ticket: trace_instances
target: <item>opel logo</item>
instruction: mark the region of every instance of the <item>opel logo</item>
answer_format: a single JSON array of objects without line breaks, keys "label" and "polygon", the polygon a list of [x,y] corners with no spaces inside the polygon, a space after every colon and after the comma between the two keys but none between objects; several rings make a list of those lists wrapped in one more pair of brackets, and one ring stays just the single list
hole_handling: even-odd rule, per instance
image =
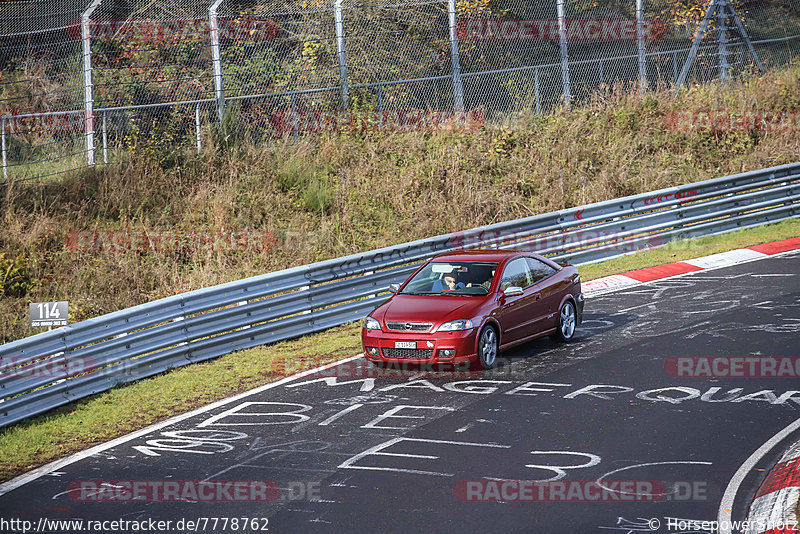
[{"label": "opel logo", "polygon": [[411,330],[413,327],[411,323],[405,323],[405,329],[407,330]]}]

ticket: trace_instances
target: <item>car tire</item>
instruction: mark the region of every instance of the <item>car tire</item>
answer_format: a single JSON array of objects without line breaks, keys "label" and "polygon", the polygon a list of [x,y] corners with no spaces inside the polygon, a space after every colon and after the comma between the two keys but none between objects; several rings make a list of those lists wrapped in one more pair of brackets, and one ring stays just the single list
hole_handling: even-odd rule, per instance
[{"label": "car tire", "polygon": [[491,369],[496,364],[498,352],[498,339],[497,332],[493,326],[486,326],[481,332],[478,345],[478,363],[482,369]]},{"label": "car tire", "polygon": [[577,325],[577,310],[572,300],[566,300],[562,305],[558,313],[558,318],[555,333],[550,337],[556,341],[565,342],[570,341],[574,336]]}]

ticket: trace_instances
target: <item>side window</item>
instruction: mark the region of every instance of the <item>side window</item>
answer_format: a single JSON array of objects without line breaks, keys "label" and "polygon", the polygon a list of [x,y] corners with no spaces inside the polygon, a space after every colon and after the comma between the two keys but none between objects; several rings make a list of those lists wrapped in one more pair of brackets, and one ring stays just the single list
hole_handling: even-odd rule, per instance
[{"label": "side window", "polygon": [[514,286],[524,288],[531,285],[530,275],[525,258],[518,258],[511,261],[505,268],[501,282],[501,290],[504,290],[509,287]]},{"label": "side window", "polygon": [[532,283],[536,283],[543,279],[548,277],[555,273],[556,269],[535,258],[526,257],[532,280]]}]

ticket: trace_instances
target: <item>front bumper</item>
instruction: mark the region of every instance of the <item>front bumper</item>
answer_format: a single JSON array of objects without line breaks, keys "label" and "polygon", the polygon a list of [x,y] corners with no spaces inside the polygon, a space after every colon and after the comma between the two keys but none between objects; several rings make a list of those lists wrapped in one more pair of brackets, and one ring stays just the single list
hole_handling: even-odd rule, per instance
[{"label": "front bumper", "polygon": [[[366,358],[371,361],[407,362],[412,363],[435,362],[445,363],[456,362],[475,359],[477,328],[467,330],[448,332],[425,333],[421,332],[401,332],[383,331],[362,329],[362,346]],[[404,343],[415,343],[415,349],[399,349],[395,347],[397,342]]]}]

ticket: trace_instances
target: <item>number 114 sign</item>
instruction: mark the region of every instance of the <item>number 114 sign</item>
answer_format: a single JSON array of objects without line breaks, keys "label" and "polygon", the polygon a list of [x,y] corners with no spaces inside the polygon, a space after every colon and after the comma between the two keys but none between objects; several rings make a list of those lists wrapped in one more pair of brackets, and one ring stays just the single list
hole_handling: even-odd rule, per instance
[{"label": "number 114 sign", "polygon": [[64,326],[68,325],[68,301],[61,301],[59,302],[29,303],[30,319],[30,327],[45,327]]}]

